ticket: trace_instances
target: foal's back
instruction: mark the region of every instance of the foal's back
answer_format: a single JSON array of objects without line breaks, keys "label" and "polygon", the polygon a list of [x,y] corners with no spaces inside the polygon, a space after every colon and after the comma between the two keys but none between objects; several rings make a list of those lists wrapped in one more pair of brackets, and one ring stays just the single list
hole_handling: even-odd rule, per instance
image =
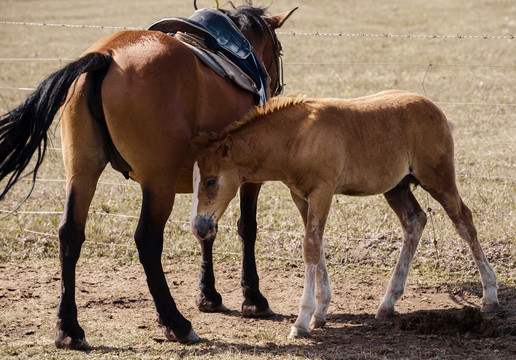
[{"label": "foal's back", "polygon": [[306,166],[305,171],[327,179],[334,178],[336,193],[352,195],[368,195],[384,193],[394,187],[409,173],[417,177],[422,167],[436,167],[447,157],[446,163],[453,163],[453,144],[449,124],[441,110],[429,100],[419,95],[402,91],[392,90],[373,95],[349,100],[339,99],[308,99],[304,103],[310,110],[310,115],[302,121],[301,127],[303,131],[296,134],[298,144],[305,144],[306,149],[297,149],[304,157]]}]

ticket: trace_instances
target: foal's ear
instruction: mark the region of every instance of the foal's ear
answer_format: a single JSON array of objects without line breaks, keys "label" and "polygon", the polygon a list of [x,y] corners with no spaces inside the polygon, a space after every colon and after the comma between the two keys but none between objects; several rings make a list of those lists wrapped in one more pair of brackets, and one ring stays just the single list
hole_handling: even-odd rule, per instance
[{"label": "foal's ear", "polygon": [[280,28],[283,24],[290,16],[294,11],[298,9],[298,6],[290,11],[284,12],[279,14],[272,17],[266,18],[266,20],[269,24],[273,30]]},{"label": "foal's ear", "polygon": [[231,135],[228,134],[224,140],[223,140],[218,149],[219,152],[222,158],[226,158],[229,157],[231,148],[232,148],[233,142]]}]

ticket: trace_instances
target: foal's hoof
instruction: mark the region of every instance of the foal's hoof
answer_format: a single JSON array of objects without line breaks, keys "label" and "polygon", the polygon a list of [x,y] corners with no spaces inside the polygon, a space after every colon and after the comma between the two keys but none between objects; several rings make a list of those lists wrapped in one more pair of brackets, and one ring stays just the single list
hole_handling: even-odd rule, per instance
[{"label": "foal's hoof", "polygon": [[197,296],[196,301],[196,305],[198,309],[202,312],[212,313],[215,312],[226,312],[230,310],[227,307],[223,305],[222,300],[218,301],[213,301],[209,300],[201,293]]},{"label": "foal's hoof", "polygon": [[310,323],[310,329],[315,329],[324,327],[325,323],[326,325],[326,320],[325,320],[314,318],[313,317]]},{"label": "foal's hoof", "polygon": [[492,313],[497,312],[500,308],[499,303],[497,302],[493,303],[483,303],[482,305],[481,312],[484,313]]},{"label": "foal's hoof", "polygon": [[200,340],[199,336],[197,335],[193,329],[191,329],[189,333],[184,337],[181,338],[177,337],[169,327],[165,327],[164,332],[164,333],[166,337],[169,341],[179,342],[184,344],[195,343],[199,342]]},{"label": "foal's hoof", "polygon": [[92,350],[92,348],[84,338],[80,339],[74,339],[70,336],[66,336],[62,331],[58,331],[56,336],[55,343],[54,341],[56,347],[62,349],[66,349],[84,351]]},{"label": "foal's hoof", "polygon": [[300,339],[309,338],[310,336],[309,332],[305,330],[300,329],[293,326],[288,337],[290,339]]},{"label": "foal's hoof", "polygon": [[375,316],[376,319],[383,320],[391,318],[395,316],[395,314],[394,310],[387,309],[383,308],[379,308]]}]

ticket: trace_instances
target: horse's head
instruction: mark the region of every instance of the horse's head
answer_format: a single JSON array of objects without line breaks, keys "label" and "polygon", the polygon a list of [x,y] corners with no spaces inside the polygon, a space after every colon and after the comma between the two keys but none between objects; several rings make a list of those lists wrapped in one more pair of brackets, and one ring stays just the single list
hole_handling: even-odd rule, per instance
[{"label": "horse's head", "polygon": [[256,53],[260,58],[264,66],[264,69],[271,79],[268,90],[271,96],[275,96],[281,93],[283,89],[281,49],[281,45],[275,33],[276,29],[280,28],[287,19],[296,9],[273,16],[269,16],[266,8],[252,6],[250,1],[245,5],[229,10],[220,9],[238,26],[240,30],[250,43]]},{"label": "horse's head", "polygon": [[198,154],[193,173],[193,198],[191,218],[191,224],[193,233],[200,241],[215,236],[217,231],[217,223],[226,209],[229,203],[235,196],[242,182],[238,169],[233,162],[231,154],[232,140],[229,136],[226,139],[212,143]]}]

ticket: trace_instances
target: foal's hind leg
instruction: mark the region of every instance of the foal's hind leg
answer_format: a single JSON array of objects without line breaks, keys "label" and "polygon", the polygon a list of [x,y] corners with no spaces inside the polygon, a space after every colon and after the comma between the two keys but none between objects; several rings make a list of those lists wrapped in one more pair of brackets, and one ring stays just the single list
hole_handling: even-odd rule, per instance
[{"label": "foal's hind leg", "polygon": [[385,294],[377,311],[376,318],[386,318],[393,315],[395,302],[400,298],[404,291],[408,274],[422,233],[426,222],[426,215],[418,203],[407,184],[398,186],[386,193],[384,195],[388,203],[395,212],[400,220],[403,232],[403,242],[399,258]]},{"label": "foal's hind leg", "polygon": [[493,311],[497,309],[499,305],[497,294],[497,282],[495,273],[489,263],[482,249],[478,239],[476,229],[473,223],[472,214],[468,207],[464,204],[459,194],[454,181],[452,181],[451,186],[446,184],[440,188],[422,185],[443,207],[453,223],[458,233],[464,241],[468,244],[479,271],[483,287],[482,310],[486,312]]}]

